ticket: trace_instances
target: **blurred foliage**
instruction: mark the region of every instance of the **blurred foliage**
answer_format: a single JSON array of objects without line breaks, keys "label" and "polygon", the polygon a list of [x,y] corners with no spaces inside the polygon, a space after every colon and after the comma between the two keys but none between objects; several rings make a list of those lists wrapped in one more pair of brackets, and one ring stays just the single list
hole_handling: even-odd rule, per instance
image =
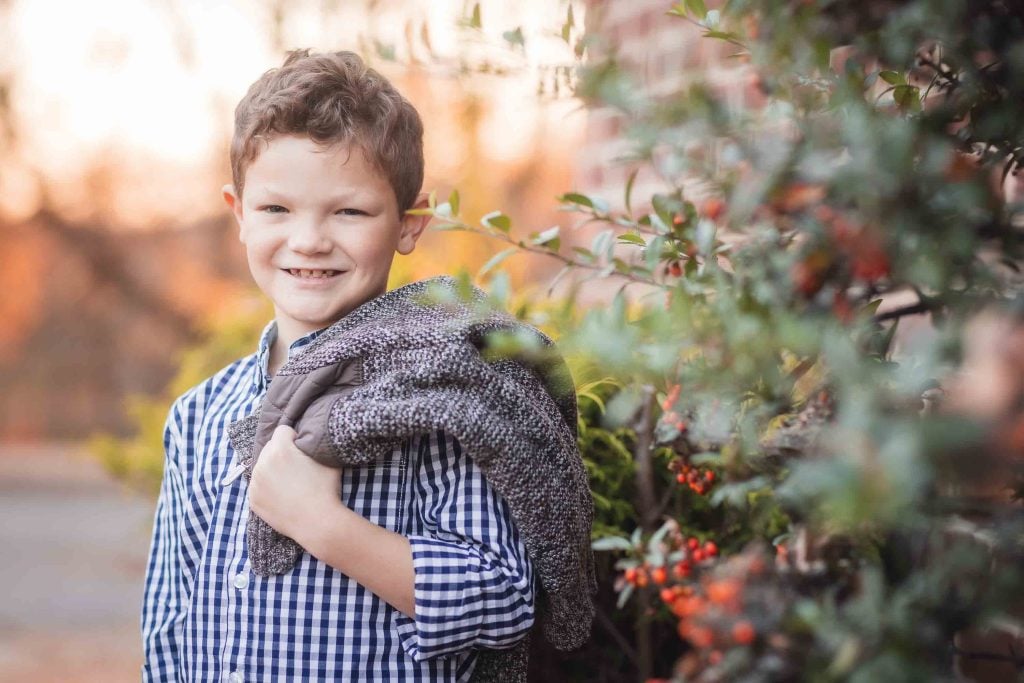
[{"label": "blurred foliage", "polygon": [[159,492],[164,463],[163,434],[170,406],[176,398],[232,362],[253,352],[261,330],[274,315],[268,302],[253,300],[247,303],[240,303],[230,316],[209,317],[203,322],[199,342],[184,349],[177,360],[178,370],[162,396],[139,395],[129,397],[124,407],[136,426],[135,434],[127,438],[119,438],[109,434],[97,434],[88,443],[89,450],[113,476],[135,488],[155,495]]},{"label": "blurred foliage", "polygon": [[[581,391],[581,442],[596,497],[595,549],[618,558],[601,591],[617,591],[619,609],[633,611],[632,631],[624,636],[622,614],[600,614],[593,644],[556,675],[577,677],[613,645],[629,655],[604,680],[670,676],[679,681],[858,680],[952,680],[979,661],[1003,665],[1001,676],[1016,677],[1024,661],[998,640],[961,644],[986,629],[1021,635],[1021,511],[1015,498],[1024,448],[1024,320],[1020,303],[1021,214],[1019,171],[1024,141],[1024,15],[1017,4],[935,0],[869,2],[737,0],[711,10],[700,0],[664,5],[680,33],[680,51],[695,30],[733,53],[721,68],[651,90],[595,22],[574,84],[586,105],[616,114],[629,151],[622,159],[630,170],[620,200],[574,191],[559,197],[563,209],[581,216],[577,225],[518,234],[516,217],[495,210],[473,224],[459,216],[460,195],[431,199],[437,229],[479,231],[507,245],[477,275],[489,278],[501,262],[521,251],[547,254],[565,265],[558,277],[574,282],[557,325],[560,349],[579,367],[601,368],[600,394],[590,377],[576,377]],[[607,278],[622,285],[606,306],[575,304],[580,285]],[[590,244],[569,233],[587,227]]]}]

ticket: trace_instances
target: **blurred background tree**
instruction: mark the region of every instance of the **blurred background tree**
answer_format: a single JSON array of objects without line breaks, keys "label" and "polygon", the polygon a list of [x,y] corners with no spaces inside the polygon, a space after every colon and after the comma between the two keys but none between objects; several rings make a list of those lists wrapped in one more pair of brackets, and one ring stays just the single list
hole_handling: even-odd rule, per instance
[{"label": "blurred background tree", "polygon": [[[0,282],[11,295],[0,300],[0,442],[76,441],[100,430],[123,438],[134,432],[134,421],[122,407],[140,397],[160,395],[177,372],[177,357],[189,346],[206,343],[213,319],[230,326],[238,308],[248,310],[255,295],[234,224],[220,198],[220,188],[230,177],[227,154],[234,105],[254,78],[283,61],[285,51],[294,47],[359,50],[413,100],[426,122],[427,179],[431,187],[459,182],[467,193],[466,210],[484,212],[493,202],[516,208],[540,223],[559,219],[548,188],[569,184],[577,126],[564,125],[575,115],[570,102],[537,97],[532,67],[506,68],[508,45],[495,50],[484,32],[458,23],[471,9],[454,0],[429,4],[373,0],[344,3],[308,0],[286,3],[240,0],[213,4],[191,0],[160,2],[106,0],[87,10],[58,0],[0,2],[0,188],[0,230],[6,247],[0,258]],[[488,241],[476,235],[429,235],[411,258],[396,258],[392,284],[482,263],[491,255]],[[523,26],[529,37],[560,11],[545,0],[531,0],[523,6],[537,26]],[[513,280],[524,285],[548,266],[545,262],[509,264]],[[512,14],[502,3],[483,3],[494,18]],[[490,68],[463,68],[469,58]],[[529,59],[548,53],[538,44]],[[538,35],[540,44],[559,43]]]}]

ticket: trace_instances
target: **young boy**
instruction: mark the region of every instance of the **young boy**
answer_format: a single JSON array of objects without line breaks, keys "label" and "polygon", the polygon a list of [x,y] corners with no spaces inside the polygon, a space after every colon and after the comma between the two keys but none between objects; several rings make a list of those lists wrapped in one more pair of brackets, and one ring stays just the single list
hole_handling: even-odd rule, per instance
[{"label": "young boy", "polygon": [[[234,362],[176,399],[170,411],[164,432],[165,471],[156,511],[141,620],[145,659],[143,681],[470,681],[482,652],[522,647],[535,620],[535,567],[526,547],[537,534],[521,534],[508,503],[453,435],[436,428],[395,443],[390,455],[358,466],[327,466],[299,448],[288,422],[277,427],[244,478],[227,427],[255,417],[279,372],[327,339],[353,310],[365,317],[369,303],[382,302],[394,253],[411,254],[429,219],[405,212],[423,205],[422,125],[416,111],[386,80],[350,52],[310,55],[308,50],[291,52],[283,65],[257,79],[237,107],[231,152],[232,180],[222,192],[237,221],[253,278],[274,304],[275,318],[264,328],[256,353]],[[252,514],[303,549],[295,563],[268,575],[255,571],[245,522]],[[574,403],[564,416],[574,420]]]}]

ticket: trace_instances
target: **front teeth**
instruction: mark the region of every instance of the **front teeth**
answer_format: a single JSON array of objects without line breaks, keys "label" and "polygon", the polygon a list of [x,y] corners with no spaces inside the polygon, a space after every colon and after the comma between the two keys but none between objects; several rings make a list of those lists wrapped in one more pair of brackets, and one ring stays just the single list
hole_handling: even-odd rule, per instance
[{"label": "front teeth", "polygon": [[296,269],[289,269],[290,274],[294,276],[302,277],[306,278],[310,277],[317,278],[325,278],[333,275],[338,271],[330,270],[318,270]]}]

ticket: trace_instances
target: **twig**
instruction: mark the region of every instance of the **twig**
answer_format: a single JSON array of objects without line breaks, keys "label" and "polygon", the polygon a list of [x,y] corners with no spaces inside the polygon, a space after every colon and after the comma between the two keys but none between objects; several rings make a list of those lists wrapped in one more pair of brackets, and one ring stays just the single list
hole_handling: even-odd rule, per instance
[{"label": "twig", "polygon": [[596,609],[596,618],[598,623],[611,637],[616,643],[620,649],[630,661],[634,667],[639,667],[639,661],[637,652],[628,641],[620,632],[608,616],[602,610]]},{"label": "twig", "polygon": [[912,315],[929,312],[935,308],[930,304],[920,301],[918,303],[902,307],[878,314],[873,317],[875,322],[883,322],[888,320],[897,319],[908,315]]}]

